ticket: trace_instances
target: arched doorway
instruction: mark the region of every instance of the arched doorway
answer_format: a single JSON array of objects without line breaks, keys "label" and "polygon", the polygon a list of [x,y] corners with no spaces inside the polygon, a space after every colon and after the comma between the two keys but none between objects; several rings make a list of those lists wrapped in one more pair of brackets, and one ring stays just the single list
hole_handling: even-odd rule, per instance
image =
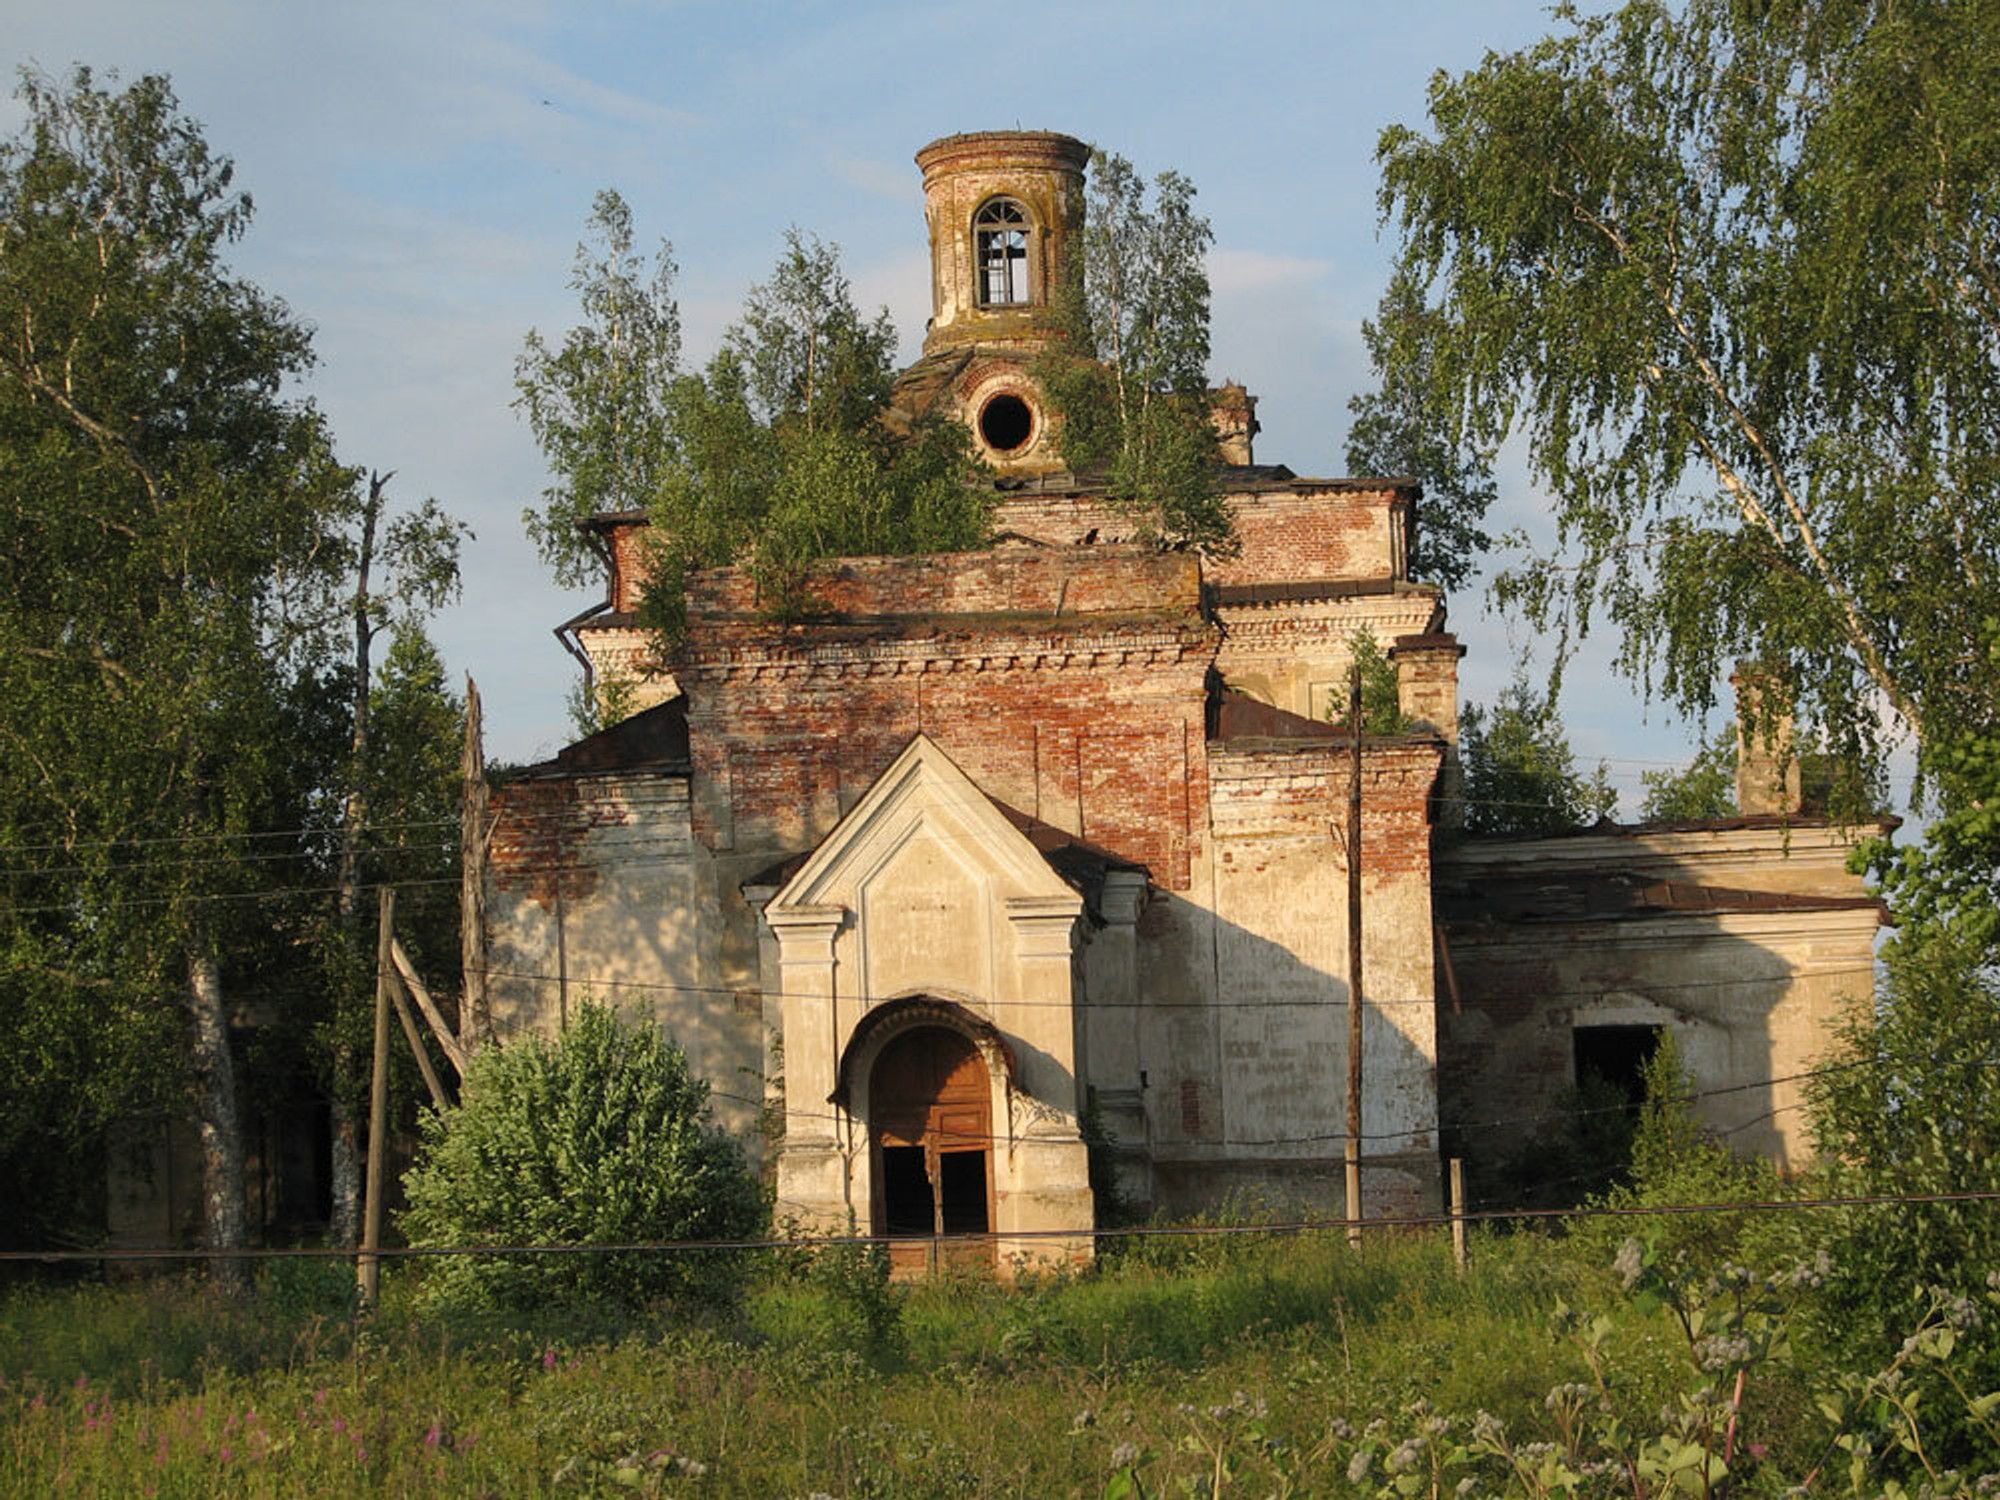
[{"label": "arched doorway", "polygon": [[[922,1026],[907,1031],[886,1044],[871,1069],[868,1097],[870,1135],[875,1153],[874,1230],[890,1236],[985,1236],[992,1227],[991,1073],[977,1046],[963,1033],[941,1026]],[[981,1237],[941,1245],[934,1262],[931,1243],[891,1244],[891,1270],[911,1275],[935,1264],[992,1264],[992,1242]]]}]

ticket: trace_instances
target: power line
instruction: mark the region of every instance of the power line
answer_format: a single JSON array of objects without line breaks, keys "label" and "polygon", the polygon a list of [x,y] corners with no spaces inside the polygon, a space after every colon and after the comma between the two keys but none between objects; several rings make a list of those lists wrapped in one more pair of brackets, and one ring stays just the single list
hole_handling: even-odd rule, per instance
[{"label": "power line", "polygon": [[[887,996],[845,993],[836,995],[761,988],[755,985],[730,986],[689,984],[660,980],[620,979],[608,976],[570,971],[562,973],[489,967],[474,971],[486,975],[592,988],[621,989],[733,997],[748,993],[764,998],[830,1000],[870,1007],[909,996],[903,993]],[[1244,1001],[1104,1001],[979,999],[978,1005],[998,1009],[1074,1009],[1083,1011],[1274,1010],[1298,1009],[1311,1010],[1345,1009],[1345,995]],[[1876,974],[1873,962],[1759,976],[1721,979],[1653,982],[1644,986],[1645,991],[1683,991],[1741,987],[1760,984],[1789,984],[1798,980],[1844,974]],[[1603,985],[1564,989],[1539,987],[1536,994],[1551,998],[1596,998],[1607,992]],[[1372,1008],[1403,1007],[1435,1007],[1447,1003],[1435,998],[1381,999],[1366,997],[1365,1004]]]}]

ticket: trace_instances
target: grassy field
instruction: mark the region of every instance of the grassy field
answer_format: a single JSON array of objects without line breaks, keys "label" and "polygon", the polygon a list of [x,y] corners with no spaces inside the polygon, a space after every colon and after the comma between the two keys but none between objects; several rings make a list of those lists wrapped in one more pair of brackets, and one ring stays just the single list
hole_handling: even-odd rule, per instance
[{"label": "grassy field", "polygon": [[[1083,1275],[1008,1288],[967,1280],[883,1292],[862,1275],[773,1264],[738,1310],[683,1316],[568,1309],[475,1325],[420,1320],[408,1307],[410,1267],[390,1279],[378,1317],[358,1325],[337,1306],[343,1279],[332,1264],[290,1261],[268,1274],[254,1304],[228,1305],[181,1279],[18,1289],[0,1305],[0,1489],[11,1495],[487,1495],[677,1493],[760,1496],[1346,1494],[1353,1435],[1375,1418],[1419,1424],[1427,1411],[1490,1411],[1524,1430],[1547,1426],[1550,1389],[1587,1376],[1578,1346],[1550,1331],[1559,1301],[1605,1308],[1617,1322],[1617,1398],[1637,1419],[1672,1397],[1681,1341],[1666,1315],[1624,1302],[1610,1273],[1550,1240],[1521,1235],[1477,1242],[1474,1273],[1460,1277],[1438,1241],[1393,1238],[1351,1254],[1337,1235],[1310,1235],[1259,1244],[1207,1240],[1194,1250],[1162,1245]],[[1760,1446],[1809,1440],[1779,1391]]]}]

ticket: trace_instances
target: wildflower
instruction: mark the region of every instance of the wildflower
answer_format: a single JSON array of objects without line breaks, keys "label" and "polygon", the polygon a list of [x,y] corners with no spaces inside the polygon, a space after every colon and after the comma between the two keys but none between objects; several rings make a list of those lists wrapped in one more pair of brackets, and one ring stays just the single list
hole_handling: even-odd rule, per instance
[{"label": "wildflower", "polygon": [[224,1463],[228,1463],[232,1461],[234,1457],[233,1450],[227,1446],[223,1446],[219,1452],[219,1458]]},{"label": "wildflower", "polygon": [[330,1394],[327,1388],[320,1388],[314,1392],[313,1401],[315,1406],[326,1406]]},{"label": "wildflower", "polygon": [[1629,1290],[1639,1280],[1644,1270],[1644,1245],[1636,1238],[1626,1238],[1613,1262],[1613,1268],[1620,1276],[1623,1286]]},{"label": "wildflower", "polygon": [[553,1345],[545,1348],[542,1359],[542,1365],[545,1370],[552,1371],[557,1368],[558,1357]]},{"label": "wildflower", "polygon": [[1352,1485],[1359,1485],[1364,1481],[1372,1465],[1372,1450],[1364,1448],[1356,1452],[1350,1461],[1347,1471],[1348,1482]]},{"label": "wildflower", "polygon": [[438,1447],[442,1440],[442,1435],[440,1423],[435,1420],[429,1428],[423,1440],[423,1445],[428,1448],[434,1449]]},{"label": "wildflower", "polygon": [[1113,1449],[1110,1456],[1113,1466],[1119,1468],[1129,1467],[1138,1460],[1140,1450],[1134,1442],[1126,1441],[1119,1444]]},{"label": "wildflower", "polygon": [[1742,1336],[1714,1335],[1698,1341],[1693,1351],[1699,1367],[1712,1373],[1720,1373],[1749,1362],[1752,1350],[1749,1338]]},{"label": "wildflower", "polygon": [[1384,1464],[1385,1470],[1391,1474],[1397,1474],[1415,1466],[1420,1455],[1420,1447],[1416,1439],[1407,1439],[1385,1457]]}]

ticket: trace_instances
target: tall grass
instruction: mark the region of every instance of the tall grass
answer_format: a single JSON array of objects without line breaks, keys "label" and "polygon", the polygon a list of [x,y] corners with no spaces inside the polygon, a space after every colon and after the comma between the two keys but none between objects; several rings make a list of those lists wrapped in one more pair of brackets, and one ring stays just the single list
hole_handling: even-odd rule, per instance
[{"label": "tall grass", "polygon": [[1096,1494],[1119,1460],[1146,1451],[1164,1481],[1206,1475],[1254,1405],[1269,1407],[1232,1461],[1256,1466],[1277,1442],[1298,1458],[1328,1444],[1334,1425],[1418,1399],[1527,1410],[1555,1380],[1575,1377],[1571,1355],[1544,1330],[1556,1298],[1592,1296],[1603,1280],[1531,1236],[1482,1240],[1474,1274],[1460,1278],[1438,1241],[1388,1237],[1353,1255],[1336,1235],[1219,1243],[1196,1257],[1136,1257],[1083,1274],[1000,1283],[965,1278],[888,1289],[901,1337],[864,1341],[836,1286],[774,1269],[734,1312],[694,1314],[665,1305],[641,1316],[570,1307],[480,1324],[426,1320],[411,1309],[412,1276],[390,1276],[375,1320],[355,1322],[339,1276],[268,1278],[258,1303],[233,1306],[196,1283],[169,1280],[16,1292],[0,1305],[0,1492],[135,1495],[668,1493],[691,1485],[719,1495]]}]

